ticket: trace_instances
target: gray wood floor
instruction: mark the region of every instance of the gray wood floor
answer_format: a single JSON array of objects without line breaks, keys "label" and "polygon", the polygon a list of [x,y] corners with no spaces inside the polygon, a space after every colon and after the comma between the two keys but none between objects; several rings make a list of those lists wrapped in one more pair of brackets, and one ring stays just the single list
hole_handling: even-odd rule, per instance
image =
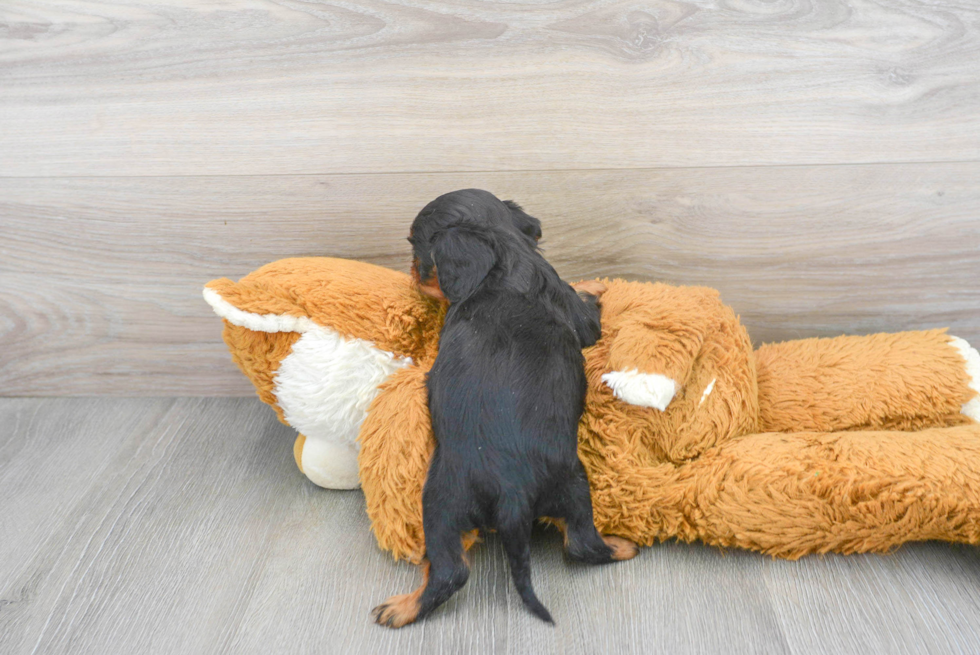
[{"label": "gray wood floor", "polygon": [[910,545],[889,556],[811,557],[794,563],[751,554],[669,542],[646,550],[634,561],[598,569],[565,564],[556,535],[540,532],[533,547],[535,585],[557,620],[556,628],[545,626],[525,612],[511,586],[502,550],[493,539],[475,551],[470,584],[424,624],[393,632],[370,624],[368,610],[387,595],[415,587],[415,568],[393,562],[372,543],[360,493],[316,489],[296,471],[290,453],[292,434],[256,399],[23,399],[0,399],[0,653],[15,655],[31,653],[497,653],[976,653],[980,644],[980,550],[936,543]]}]

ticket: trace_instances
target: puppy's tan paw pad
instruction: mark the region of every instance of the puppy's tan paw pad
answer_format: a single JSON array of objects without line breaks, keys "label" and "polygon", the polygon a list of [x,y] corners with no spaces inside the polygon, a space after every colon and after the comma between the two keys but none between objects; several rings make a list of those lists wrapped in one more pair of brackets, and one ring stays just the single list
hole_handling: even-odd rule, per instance
[{"label": "puppy's tan paw pad", "polygon": [[638,554],[638,546],[634,543],[621,537],[611,536],[603,536],[603,540],[612,550],[612,558],[619,561],[631,559]]},{"label": "puppy's tan paw pad", "polygon": [[373,620],[380,625],[392,628],[399,628],[415,621],[419,609],[417,599],[417,595],[413,593],[391,597],[383,603],[375,607],[371,612]]}]

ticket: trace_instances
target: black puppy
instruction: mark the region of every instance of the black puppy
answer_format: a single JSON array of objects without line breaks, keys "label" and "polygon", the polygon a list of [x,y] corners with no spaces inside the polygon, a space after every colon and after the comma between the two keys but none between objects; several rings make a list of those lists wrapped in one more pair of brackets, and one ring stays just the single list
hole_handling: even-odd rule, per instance
[{"label": "black puppy", "polygon": [[619,537],[601,537],[594,526],[589,484],[577,451],[577,425],[583,410],[586,382],[582,350],[600,337],[599,312],[594,295],[579,296],[544,259],[535,245],[541,234],[540,223],[513,203],[503,202],[484,190],[463,190],[441,196],[426,206],[414,221],[410,238],[414,251],[413,273],[422,290],[450,302],[440,338],[439,352],[427,380],[432,425],[437,443],[423,491],[423,524],[428,560],[423,566],[426,580],[416,592],[391,598],[373,611],[376,622],[396,628],[428,615],[467,582],[469,571],[463,536],[473,530],[495,530],[501,535],[516,588],[529,611],[551,623],[551,615],[534,594],[530,579],[529,544],[533,521],[542,516],[564,519],[568,556],[582,562],[603,563],[635,556],[636,545]]}]

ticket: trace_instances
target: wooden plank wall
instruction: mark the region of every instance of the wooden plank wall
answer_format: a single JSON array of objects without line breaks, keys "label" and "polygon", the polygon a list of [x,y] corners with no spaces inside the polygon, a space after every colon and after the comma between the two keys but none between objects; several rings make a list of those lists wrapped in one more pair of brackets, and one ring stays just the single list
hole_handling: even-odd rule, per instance
[{"label": "wooden plank wall", "polygon": [[757,342],[809,336],[946,326],[965,339],[980,339],[980,6],[907,0],[562,0],[550,3],[425,0],[300,2],[291,0],[80,2],[61,0],[0,3],[0,395],[235,395],[252,393],[220,343],[220,324],[200,298],[199,287],[214,276],[238,277],[272,259],[303,254],[353,257],[405,270],[408,222],[425,202],[445,191],[474,185],[517,200],[545,222],[545,252],[565,277],[616,276],[715,286],[740,314]]}]

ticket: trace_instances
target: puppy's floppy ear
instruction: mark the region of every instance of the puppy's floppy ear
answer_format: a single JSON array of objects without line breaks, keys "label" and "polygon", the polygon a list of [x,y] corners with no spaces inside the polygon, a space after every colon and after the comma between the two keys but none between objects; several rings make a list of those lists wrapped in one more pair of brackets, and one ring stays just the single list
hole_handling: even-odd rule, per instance
[{"label": "puppy's floppy ear", "polygon": [[490,243],[473,232],[458,228],[452,228],[439,235],[433,240],[432,257],[436,267],[439,285],[443,293],[451,303],[461,302],[470,296],[477,289],[496,262],[496,257]]},{"label": "puppy's floppy ear", "polygon": [[540,239],[542,235],[542,230],[540,221],[536,218],[528,214],[515,202],[511,200],[505,200],[504,203],[510,211],[515,225],[520,232],[532,238],[536,241]]}]

